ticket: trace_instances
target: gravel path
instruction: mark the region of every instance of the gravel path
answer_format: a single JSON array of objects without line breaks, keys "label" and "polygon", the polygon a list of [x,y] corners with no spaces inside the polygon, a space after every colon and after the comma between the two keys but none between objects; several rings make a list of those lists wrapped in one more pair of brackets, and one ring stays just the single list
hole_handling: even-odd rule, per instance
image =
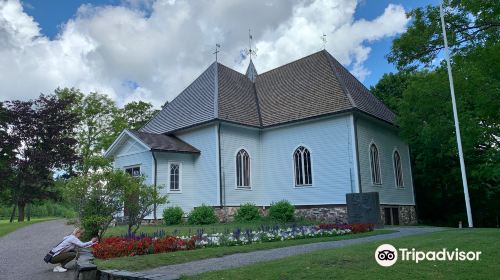
[{"label": "gravel path", "polygon": [[[64,273],[55,273],[51,271],[55,265],[44,263],[43,258],[47,252],[73,230],[74,226],[66,225],[65,220],[54,220],[50,221],[37,223],[24,227],[0,238],[0,279],[5,280],[20,280],[24,279],[29,280],[35,279],[44,280],[52,280],[73,279],[74,275],[71,269]],[[68,266],[69,268],[75,263],[71,262]]]},{"label": "gravel path", "polygon": [[216,270],[230,269],[259,262],[274,260],[287,257],[322,249],[328,249],[342,247],[350,245],[364,243],[372,241],[379,241],[388,239],[433,232],[443,230],[443,228],[427,227],[397,227],[398,232],[353,239],[315,243],[301,245],[254,252],[233,254],[218,258],[214,258],[161,267],[141,272],[149,274],[151,278],[158,279],[177,279],[182,275],[194,275],[209,271]]}]

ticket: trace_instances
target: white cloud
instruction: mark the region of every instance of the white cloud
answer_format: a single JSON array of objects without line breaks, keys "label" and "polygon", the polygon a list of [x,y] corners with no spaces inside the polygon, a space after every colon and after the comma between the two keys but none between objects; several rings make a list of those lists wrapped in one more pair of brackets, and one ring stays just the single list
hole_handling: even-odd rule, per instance
[{"label": "white cloud", "polygon": [[121,6],[102,6],[82,5],[76,13],[75,17],[67,21],[56,38],[50,39],[42,34],[37,22],[23,11],[22,4],[18,0],[0,1],[0,100],[35,97],[41,92],[50,93],[57,87],[76,87],[84,91],[99,91],[107,94],[116,100],[119,104],[139,99],[153,102],[157,106],[173,98],[214,60],[212,53],[216,42],[221,43],[220,62],[243,72],[248,61],[241,61],[240,51],[248,46],[248,27],[252,28],[256,45],[259,50],[255,62],[258,72],[263,72],[319,50],[323,46],[319,37],[326,32],[328,41],[326,48],[342,63],[361,79],[371,72],[363,66],[370,52],[370,44],[374,41],[403,32],[408,21],[401,6],[389,5],[381,15],[372,20],[354,20],[357,1],[337,0],[296,0],[292,1],[248,0],[177,1],[123,0]]}]

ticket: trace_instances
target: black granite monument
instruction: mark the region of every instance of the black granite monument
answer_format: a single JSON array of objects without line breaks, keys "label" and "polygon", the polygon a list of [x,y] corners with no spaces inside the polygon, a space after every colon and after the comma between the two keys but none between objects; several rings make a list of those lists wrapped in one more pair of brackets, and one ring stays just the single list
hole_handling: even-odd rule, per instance
[{"label": "black granite monument", "polygon": [[381,216],[379,198],[379,192],[367,192],[365,193],[350,193],[346,194],[347,211],[348,221],[349,224],[366,223],[373,224],[377,227],[383,227]]}]

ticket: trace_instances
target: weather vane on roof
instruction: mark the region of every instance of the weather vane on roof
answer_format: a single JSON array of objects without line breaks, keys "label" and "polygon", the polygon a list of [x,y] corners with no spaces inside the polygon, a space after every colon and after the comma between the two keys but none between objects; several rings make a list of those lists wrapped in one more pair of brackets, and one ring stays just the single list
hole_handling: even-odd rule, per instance
[{"label": "weather vane on roof", "polygon": [[251,33],[251,31],[249,28],[249,48],[245,50],[245,53],[250,56],[250,60],[252,59],[252,55],[255,56],[257,56],[257,53],[258,49],[256,48],[252,49],[252,43],[253,37]]},{"label": "weather vane on roof", "polygon": [[218,61],[218,54],[220,51],[219,52],[220,46],[220,44],[216,43],[216,45],[215,50],[213,54],[215,54],[216,62]]},{"label": "weather vane on roof", "polygon": [[323,49],[324,49],[326,48],[327,38],[326,39],[327,36],[324,32],[323,35],[320,37],[323,43]]}]

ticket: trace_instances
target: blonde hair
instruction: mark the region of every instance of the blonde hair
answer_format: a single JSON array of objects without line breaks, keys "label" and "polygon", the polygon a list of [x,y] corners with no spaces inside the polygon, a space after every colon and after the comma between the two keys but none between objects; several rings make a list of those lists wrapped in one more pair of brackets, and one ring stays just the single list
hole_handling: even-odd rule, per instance
[{"label": "blonde hair", "polygon": [[79,227],[77,227],[73,230],[72,234],[75,235],[79,233],[83,233],[84,231],[84,229]]}]

